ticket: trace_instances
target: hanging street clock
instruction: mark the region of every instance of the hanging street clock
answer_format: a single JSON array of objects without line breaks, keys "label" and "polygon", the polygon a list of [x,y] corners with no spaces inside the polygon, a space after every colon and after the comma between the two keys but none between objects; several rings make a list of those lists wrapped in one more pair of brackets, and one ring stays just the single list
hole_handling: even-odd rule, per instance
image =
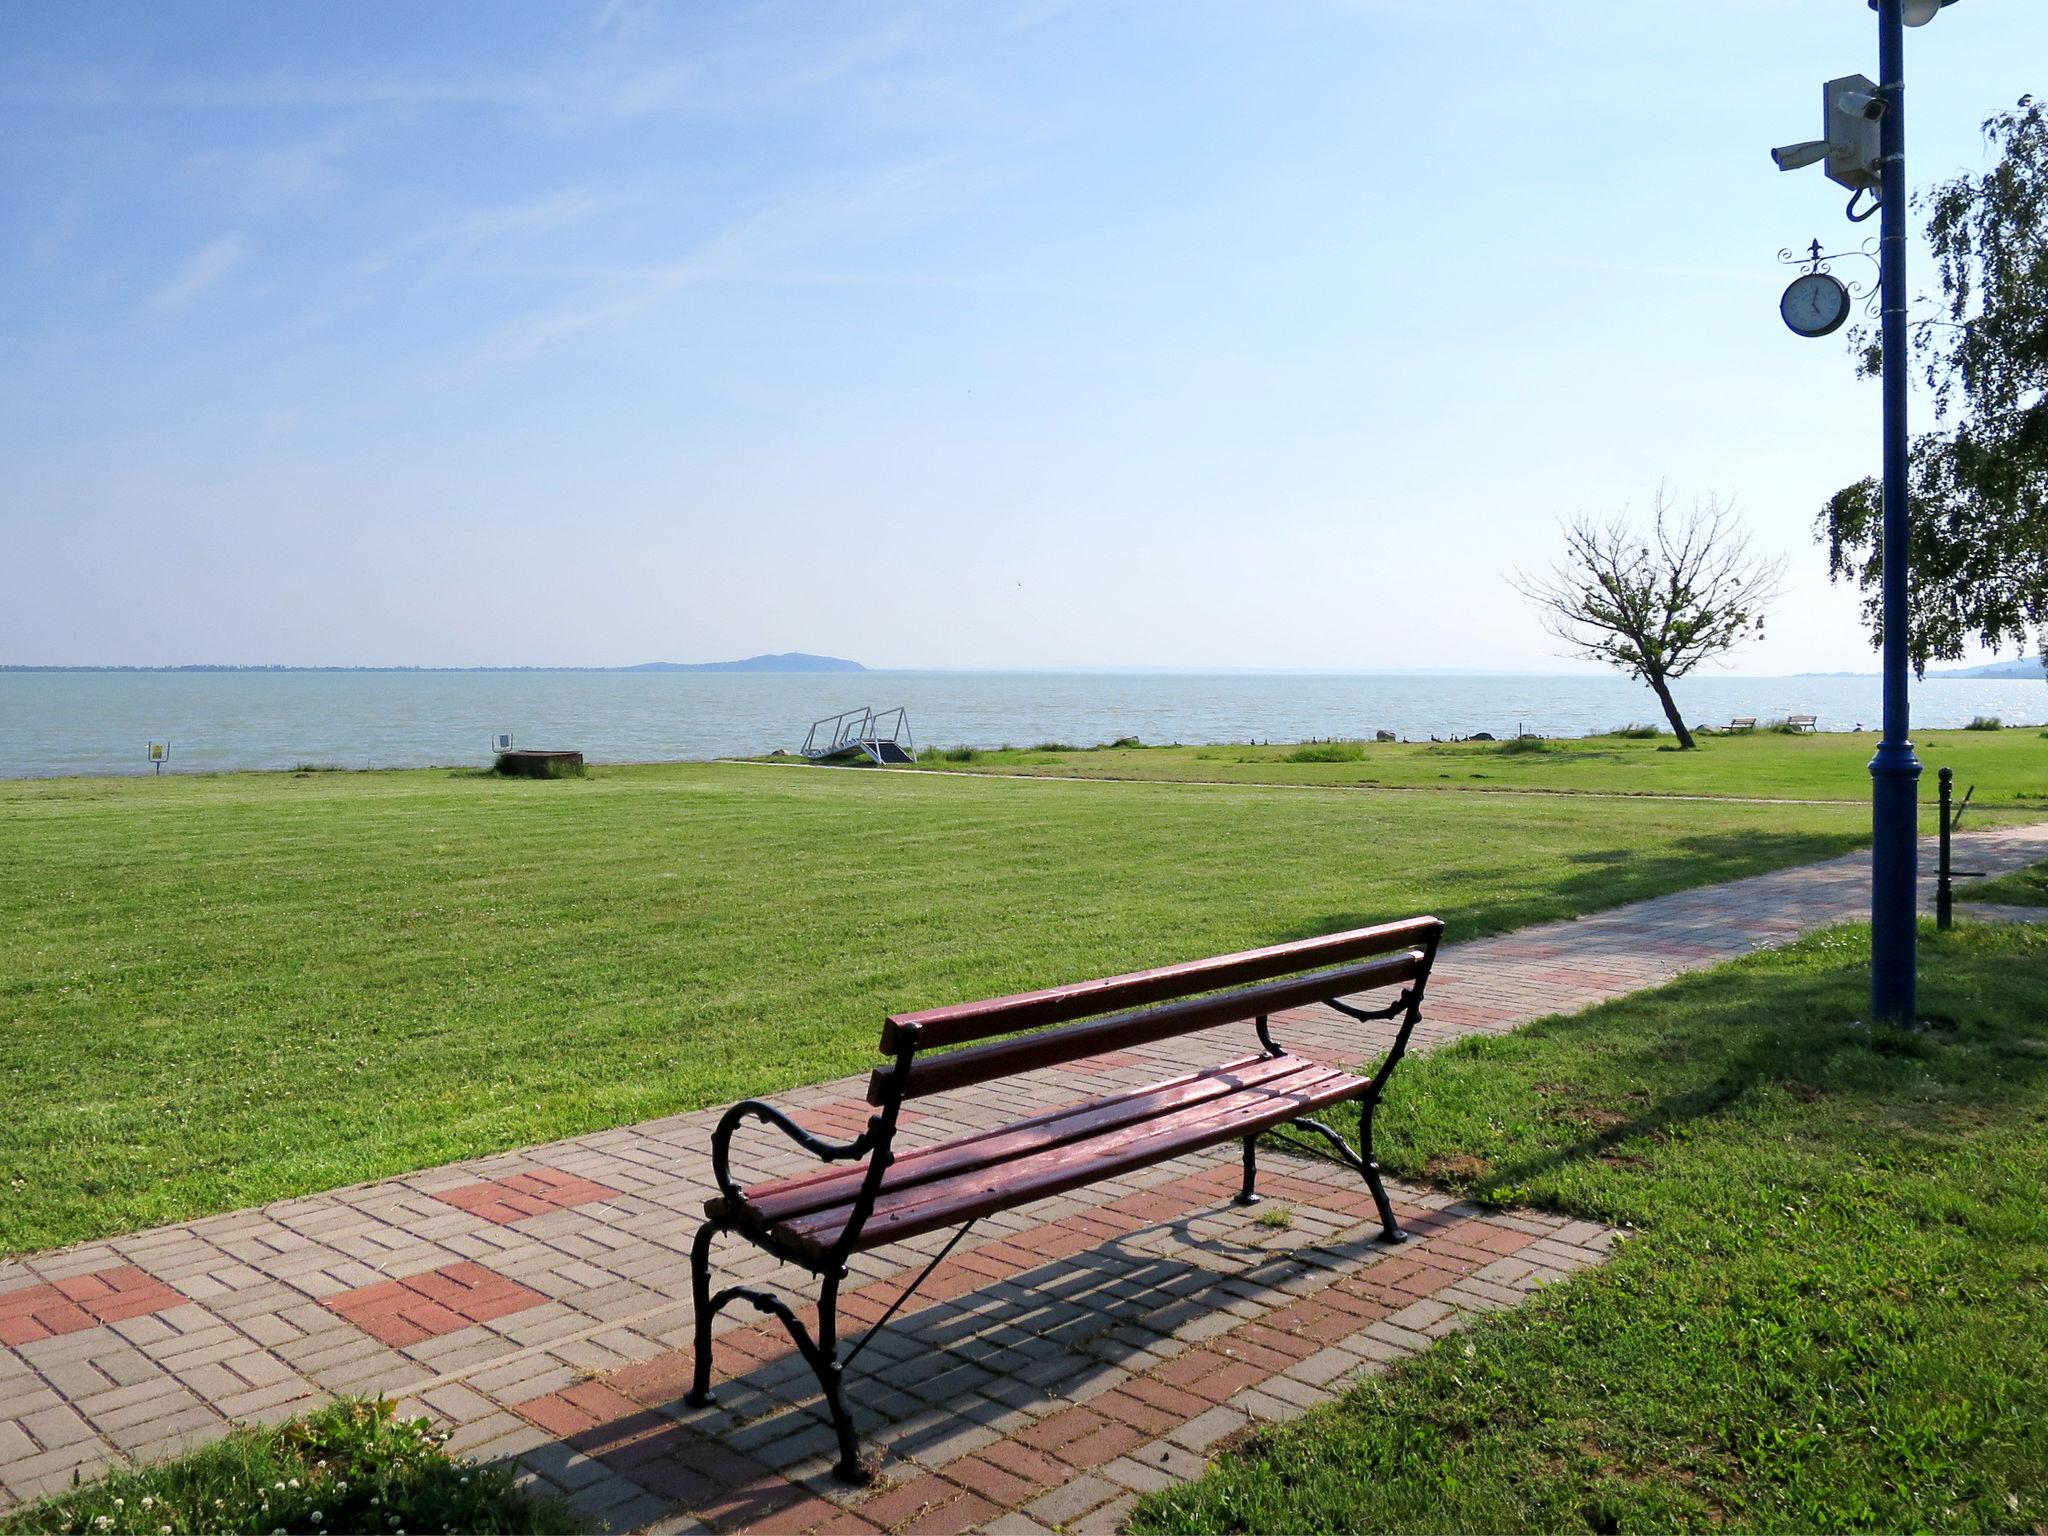
[{"label": "hanging street clock", "polygon": [[1851,309],[1851,296],[1844,284],[1830,273],[1815,271],[1797,276],[1786,289],[1780,303],[1781,315],[1789,329],[1802,337],[1817,338],[1831,334],[1845,323]]}]

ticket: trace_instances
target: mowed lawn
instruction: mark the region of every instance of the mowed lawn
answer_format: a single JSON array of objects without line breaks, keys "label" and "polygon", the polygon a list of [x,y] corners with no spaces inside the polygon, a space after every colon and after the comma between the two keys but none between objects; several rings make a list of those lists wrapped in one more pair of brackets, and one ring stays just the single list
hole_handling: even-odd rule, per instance
[{"label": "mowed lawn", "polygon": [[1585,1013],[1423,1057],[1396,1079],[1380,1117],[1382,1158],[1402,1173],[1461,1185],[1482,1200],[1536,1204],[1633,1229],[1612,1260],[1491,1318],[1289,1427],[1265,1430],[1194,1485],[1154,1497],[1133,1523],[1139,1533],[1321,1531],[1970,1530],[2048,1530],[2048,931],[1979,926],[1923,936],[1921,1005],[1938,1027],[1909,1037],[1874,1034],[1856,1022],[1866,1003],[1867,935],[1841,930]]},{"label": "mowed lawn", "polygon": [[[1364,743],[1178,746],[1050,751],[1031,747],[971,754],[925,751],[920,765],[926,769],[1102,778],[1404,788],[1686,795],[1868,801],[1872,789],[1867,766],[1879,739],[1872,733],[1782,734],[1759,732],[1702,738],[1695,752],[1678,752],[1668,735],[1651,739],[1603,736],[1535,743]],[[1916,748],[1925,766],[1921,797],[1931,808],[1936,792],[1935,774],[1944,764],[1956,770],[1956,796],[1975,785],[1974,809],[2014,808],[2048,812],[2048,741],[2038,727],[1992,731],[1947,730],[1915,733]]]},{"label": "mowed lawn", "polygon": [[1156,785],[1071,784],[703,764],[599,770],[586,781],[525,782],[448,771],[12,782],[0,790],[0,1251],[39,1248],[758,1094],[866,1067],[885,1011],[997,993],[1435,910],[1463,938],[1849,850],[1866,837],[1862,808],[1327,793]]}]

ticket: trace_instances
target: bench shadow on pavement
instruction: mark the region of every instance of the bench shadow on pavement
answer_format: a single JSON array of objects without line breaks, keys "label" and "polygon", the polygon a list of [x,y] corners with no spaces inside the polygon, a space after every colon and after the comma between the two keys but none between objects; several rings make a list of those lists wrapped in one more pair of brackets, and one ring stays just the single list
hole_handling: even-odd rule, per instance
[{"label": "bench shadow on pavement", "polygon": [[[1211,1208],[1155,1224],[1030,1270],[900,1314],[879,1331],[848,1377],[847,1397],[865,1449],[892,1476],[916,1475],[904,1460],[1036,1403],[1058,1407],[1104,1375],[1159,1363],[1145,1348],[1204,1319],[1247,1321],[1246,1301],[1263,1310],[1287,1303],[1287,1281],[1318,1269],[1355,1270],[1395,1251],[1378,1240],[1376,1224],[1355,1237],[1273,1248],[1197,1230],[1220,1213]],[[718,1403],[704,1410],[686,1406],[688,1351],[679,1352],[674,1378],[642,1394],[642,1410],[527,1453],[516,1462],[573,1485],[592,1459],[673,1503],[699,1510],[715,1506],[719,1524],[742,1527],[816,1491],[845,1491],[830,1476],[836,1443],[809,1367],[792,1351],[735,1374],[713,1373]],[[1418,1238],[1453,1221],[1449,1214],[1403,1209],[1403,1224]],[[1170,1231],[1174,1252],[1157,1254],[1138,1244]]]}]

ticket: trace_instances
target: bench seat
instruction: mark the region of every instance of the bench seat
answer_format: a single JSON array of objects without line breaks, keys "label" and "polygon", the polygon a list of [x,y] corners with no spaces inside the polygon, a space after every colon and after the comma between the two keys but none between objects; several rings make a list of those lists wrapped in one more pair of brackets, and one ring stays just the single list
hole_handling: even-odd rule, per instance
[{"label": "bench seat", "polygon": [[[906,1152],[885,1173],[872,1213],[856,1235],[853,1252],[911,1237],[1259,1132],[1364,1093],[1371,1080],[1291,1053],[1254,1055],[1124,1093],[1078,1102],[1021,1122]],[[766,1233],[797,1250],[821,1254],[841,1240],[853,1214],[866,1169],[825,1168],[748,1187],[738,1205],[719,1195],[706,1201],[706,1214]]]}]

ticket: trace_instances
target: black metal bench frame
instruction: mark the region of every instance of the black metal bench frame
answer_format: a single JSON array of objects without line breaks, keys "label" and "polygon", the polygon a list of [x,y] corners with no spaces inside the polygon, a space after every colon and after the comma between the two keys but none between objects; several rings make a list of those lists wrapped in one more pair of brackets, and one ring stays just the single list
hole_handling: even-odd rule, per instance
[{"label": "black metal bench frame", "polygon": [[[971,1212],[917,1278],[843,1355],[839,1335],[838,1300],[852,1254],[889,1239],[860,1240],[885,1186],[904,1099],[1232,1022],[1252,1021],[1264,1060],[1288,1055],[1273,1037],[1268,1019],[1280,1009],[1318,1001],[1358,1021],[1399,1020],[1396,1036],[1373,1073],[1325,1104],[1356,1102],[1360,1108],[1359,1146],[1308,1113],[1292,1114],[1243,1136],[1224,1135],[1205,1142],[1243,1140],[1243,1183],[1235,1204],[1256,1203],[1257,1138],[1296,1125],[1315,1132],[1362,1177],[1373,1199],[1385,1242],[1405,1240],[1373,1156],[1373,1113],[1416,1028],[1443,926],[1436,918],[1421,918],[1071,986],[888,1018],[881,1044],[891,1063],[872,1074],[868,1096],[876,1111],[859,1137],[842,1144],[816,1136],[772,1104],[751,1098],[728,1108],[713,1131],[711,1153],[718,1196],[711,1200],[690,1254],[696,1349],[689,1405],[711,1405],[712,1323],[722,1309],[740,1300],[780,1321],[816,1377],[839,1443],[838,1477],[857,1484],[869,1480],[844,1396],[844,1373],[981,1216],[1042,1198],[1049,1190],[991,1201]],[[730,1168],[731,1138],[750,1118],[771,1125],[825,1165],[869,1160],[841,1234],[830,1244],[796,1243],[754,1212]],[[710,1289],[710,1254],[716,1237],[735,1232],[775,1257],[819,1276],[820,1287],[815,1334],[782,1297],[747,1284]],[[1398,983],[1401,992],[1383,1008],[1361,1008],[1344,997]],[[931,1054],[948,1044],[1035,1029],[1034,1033],[964,1051]],[[1168,1006],[1102,1018],[1111,1008],[1167,1000]],[[1235,981],[1287,976],[1279,983],[1219,991]],[[1323,969],[1363,954],[1385,957],[1369,964]],[[1014,1071],[973,1058],[1014,1060]],[[1158,1162],[1199,1149],[1189,1146],[1163,1154]]]}]

